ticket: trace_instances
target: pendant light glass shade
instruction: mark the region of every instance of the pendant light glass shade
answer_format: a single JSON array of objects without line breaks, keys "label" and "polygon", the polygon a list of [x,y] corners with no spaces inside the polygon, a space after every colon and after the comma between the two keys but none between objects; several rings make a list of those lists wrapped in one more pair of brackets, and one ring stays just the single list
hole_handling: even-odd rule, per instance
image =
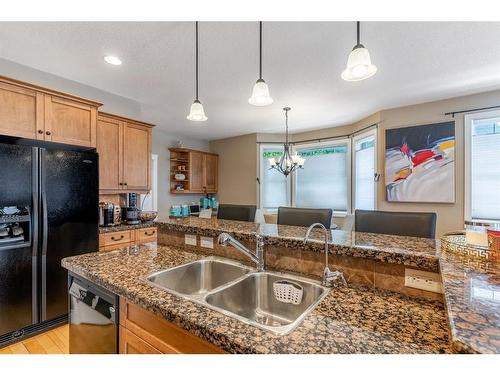
[{"label": "pendant light glass shade", "polygon": [[191,106],[189,115],[187,117],[188,120],[193,121],[206,121],[207,119],[206,115],[205,115],[203,106],[199,100],[195,100]]},{"label": "pendant light glass shade", "polygon": [[252,95],[248,100],[249,104],[256,106],[265,106],[269,105],[273,103],[273,99],[270,97],[269,90],[267,83],[263,80],[262,75],[262,22],[259,22],[259,78],[253,86]]},{"label": "pendant light glass shade", "polygon": [[357,22],[357,43],[349,55],[346,69],[342,72],[341,76],[343,80],[350,81],[358,81],[366,79],[374,75],[377,71],[377,67],[371,63],[370,53],[360,42],[360,24],[361,23]]},{"label": "pendant light glass shade", "polygon": [[273,103],[273,99],[270,97],[269,90],[267,83],[262,79],[258,79],[253,88],[252,95],[248,100],[251,105],[258,106],[265,106],[269,105]]},{"label": "pendant light glass shade", "polygon": [[358,81],[366,79],[374,75],[377,71],[377,67],[371,63],[370,55],[368,50],[363,46],[361,45],[354,48],[349,55],[346,69],[342,72],[341,76],[343,80],[350,81]]}]

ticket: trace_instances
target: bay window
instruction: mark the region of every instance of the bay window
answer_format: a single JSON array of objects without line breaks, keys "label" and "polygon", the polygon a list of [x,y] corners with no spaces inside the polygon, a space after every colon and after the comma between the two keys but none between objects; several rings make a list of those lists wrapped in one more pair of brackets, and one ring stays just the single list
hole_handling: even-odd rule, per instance
[{"label": "bay window", "polygon": [[294,206],[306,208],[331,208],[337,213],[344,213],[348,212],[348,191],[349,187],[348,180],[350,174],[348,172],[350,162],[349,159],[349,140],[345,139],[338,141],[299,145],[295,146],[294,149],[299,155],[305,159],[304,169],[300,169],[296,171],[294,177],[293,202]]},{"label": "bay window", "polygon": [[269,159],[273,157],[281,157],[283,153],[283,146],[279,144],[260,144],[260,207],[268,211],[274,211],[280,206],[292,206],[304,208],[332,208],[335,215],[340,216],[350,213],[355,209],[361,209],[372,210],[376,208],[376,183],[375,178],[377,161],[376,146],[377,129],[373,129],[351,137],[327,141],[299,144],[294,144],[291,150],[292,154],[296,153],[305,159],[304,167],[295,171],[287,178],[276,170],[270,168]]},{"label": "bay window", "polygon": [[354,209],[373,210],[376,208],[376,184],[375,180],[376,166],[376,129],[358,135],[353,138],[353,181],[354,203]]},{"label": "bay window", "polygon": [[500,221],[500,111],[489,111],[491,112],[476,113],[465,116],[465,216],[466,220],[488,221]]},{"label": "bay window", "polygon": [[260,193],[261,207],[269,211],[274,211],[280,206],[290,206],[290,201],[289,188],[287,180],[284,175],[270,168],[269,160],[272,158],[280,158],[283,154],[283,146],[279,145],[260,145]]}]

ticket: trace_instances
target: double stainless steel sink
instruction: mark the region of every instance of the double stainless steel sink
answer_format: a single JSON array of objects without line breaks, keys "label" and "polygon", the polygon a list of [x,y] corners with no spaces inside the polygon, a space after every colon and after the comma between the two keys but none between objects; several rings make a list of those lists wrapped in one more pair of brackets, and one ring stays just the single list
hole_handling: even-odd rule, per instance
[{"label": "double stainless steel sink", "polygon": [[[289,333],[299,325],[302,321],[328,293],[329,289],[311,280],[286,274],[265,271],[257,272],[253,269],[237,262],[222,258],[212,257],[200,260],[151,274],[147,278],[147,282],[161,289],[203,305],[246,323],[272,332],[279,335],[284,335]],[[300,299],[284,299],[282,294],[277,295],[277,290],[283,285],[292,287],[283,291],[296,292],[300,291]]]}]

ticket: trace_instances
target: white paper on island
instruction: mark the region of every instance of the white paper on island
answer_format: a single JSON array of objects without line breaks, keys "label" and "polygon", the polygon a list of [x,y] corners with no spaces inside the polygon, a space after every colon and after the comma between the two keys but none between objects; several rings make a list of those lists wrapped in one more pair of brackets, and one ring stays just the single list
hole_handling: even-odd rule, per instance
[{"label": "white paper on island", "polygon": [[203,209],[200,211],[199,218],[201,218],[210,219],[212,216],[212,209]]}]

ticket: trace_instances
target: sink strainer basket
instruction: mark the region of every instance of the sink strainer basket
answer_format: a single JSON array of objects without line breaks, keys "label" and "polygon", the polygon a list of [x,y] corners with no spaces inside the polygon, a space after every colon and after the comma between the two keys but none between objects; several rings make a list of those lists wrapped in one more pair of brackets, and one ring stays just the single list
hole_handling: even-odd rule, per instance
[{"label": "sink strainer basket", "polygon": [[280,280],[273,283],[273,289],[275,298],[280,302],[298,305],[301,303],[303,294],[303,288],[299,285],[295,283],[285,280]]}]

